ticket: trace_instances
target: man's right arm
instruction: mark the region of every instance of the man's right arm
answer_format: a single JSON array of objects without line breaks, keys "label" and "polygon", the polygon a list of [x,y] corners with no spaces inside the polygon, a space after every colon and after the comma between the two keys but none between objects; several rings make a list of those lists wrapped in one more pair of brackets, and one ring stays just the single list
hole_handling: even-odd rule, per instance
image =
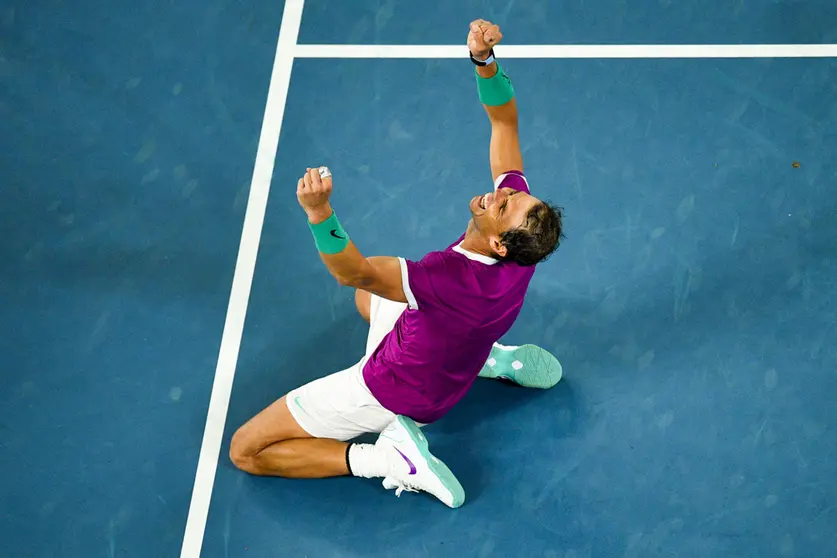
[{"label": "man's right arm", "polygon": [[[518,131],[518,113],[514,92],[509,79],[498,65],[496,61],[492,61],[489,65],[476,67],[477,81],[479,95],[491,123],[490,162],[493,179],[511,170],[524,171]],[[502,38],[499,27],[484,20],[477,20],[471,24],[468,40],[468,46],[475,59],[483,61],[489,58],[492,49]]]}]

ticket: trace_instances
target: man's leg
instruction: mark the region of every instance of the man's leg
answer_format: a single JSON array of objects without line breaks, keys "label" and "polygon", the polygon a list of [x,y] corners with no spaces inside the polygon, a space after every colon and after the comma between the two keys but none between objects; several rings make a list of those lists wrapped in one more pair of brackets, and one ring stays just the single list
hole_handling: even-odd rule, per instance
[{"label": "man's leg", "polygon": [[358,289],[355,292],[355,300],[357,309],[361,316],[367,323],[371,323],[371,293]]},{"label": "man's leg", "polygon": [[[427,442],[417,424],[407,417],[397,416],[380,405],[362,381],[362,361],[349,369],[321,378],[292,391],[251,419],[234,434],[229,455],[237,467],[251,474],[292,478],[319,478],[346,475],[368,478],[384,478],[384,488],[411,491],[424,491],[432,494],[450,507],[457,507],[464,502],[464,491],[448,468],[430,453]],[[367,432],[381,434],[375,444],[348,444],[347,441]]]},{"label": "man's leg", "polygon": [[[392,459],[397,455],[386,450],[394,444],[351,444],[344,441],[326,438],[314,438],[301,427],[290,412],[287,403],[286,395],[252,418],[233,435],[229,456],[237,468],[254,475],[293,478],[324,478],[351,474],[367,478],[400,477],[402,472],[414,474],[409,471],[415,464],[408,459]],[[394,421],[383,428],[385,440],[406,443],[413,433],[419,430],[411,420],[392,415]],[[426,441],[421,437],[416,439],[426,450]],[[401,456],[408,451],[402,447]]]},{"label": "man's leg", "polygon": [[[362,381],[362,361],[349,368],[313,381],[293,390],[269,406],[241,427],[233,436],[230,449],[231,460],[238,468],[255,475],[295,478],[319,478],[346,475],[351,472],[348,441],[366,433],[381,433],[397,416],[380,406]],[[370,457],[373,452],[366,452],[358,476],[387,476],[386,459],[371,463],[382,454]]]},{"label": "man's leg", "polygon": [[254,475],[267,476],[278,476],[290,478],[320,478],[345,475],[349,473],[346,461],[347,444],[338,440],[313,438],[301,428],[289,411],[286,401],[286,397],[282,397],[243,425],[233,436],[230,448],[230,458],[237,468]]}]

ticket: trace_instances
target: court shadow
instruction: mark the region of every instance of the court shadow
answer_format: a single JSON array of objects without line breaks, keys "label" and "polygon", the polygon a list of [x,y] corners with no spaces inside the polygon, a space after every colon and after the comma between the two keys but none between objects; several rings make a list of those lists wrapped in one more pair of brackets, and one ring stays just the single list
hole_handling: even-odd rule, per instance
[{"label": "court shadow", "polygon": [[478,378],[466,395],[446,416],[432,426],[436,430],[448,434],[452,434],[471,431],[487,420],[514,420],[510,416],[520,407],[529,405],[548,406],[554,409],[575,407],[575,402],[572,393],[571,380],[563,379],[555,386],[549,390],[524,388],[504,381]]},{"label": "court shadow", "polygon": [[470,500],[478,500],[489,485],[500,481],[495,464],[504,462],[503,452],[506,448],[516,455],[516,446],[530,446],[532,438],[551,441],[575,436],[585,422],[585,411],[580,406],[572,379],[564,378],[550,390],[534,390],[499,381],[478,378],[467,395],[441,420],[424,428],[431,444],[431,450],[456,473],[460,473],[459,478]]}]

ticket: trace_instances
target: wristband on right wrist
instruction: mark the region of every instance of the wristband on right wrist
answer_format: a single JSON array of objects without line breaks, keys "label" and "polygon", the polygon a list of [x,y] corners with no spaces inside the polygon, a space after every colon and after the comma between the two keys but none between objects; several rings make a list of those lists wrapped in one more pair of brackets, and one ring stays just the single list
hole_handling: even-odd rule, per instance
[{"label": "wristband on right wrist", "polygon": [[472,63],[477,66],[486,66],[490,64],[495,61],[495,57],[494,53],[493,48],[489,52],[488,58],[484,61],[477,60],[469,50],[469,52]]}]

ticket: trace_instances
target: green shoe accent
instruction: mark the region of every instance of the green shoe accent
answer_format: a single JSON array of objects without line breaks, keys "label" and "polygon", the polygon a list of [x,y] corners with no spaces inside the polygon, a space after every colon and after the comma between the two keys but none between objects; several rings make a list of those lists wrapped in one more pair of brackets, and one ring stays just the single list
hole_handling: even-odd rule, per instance
[{"label": "green shoe accent", "polygon": [[543,389],[551,388],[559,382],[563,373],[561,364],[554,356],[547,351],[535,345],[525,345],[517,347],[505,347],[496,345],[492,348],[491,355],[478,376],[485,378],[505,379],[522,386]]},{"label": "green shoe accent", "polygon": [[464,503],[465,497],[464,489],[449,468],[440,460],[430,453],[428,444],[426,438],[416,423],[411,419],[400,414],[397,419],[407,432],[416,445],[431,470],[441,481],[444,486],[453,496],[453,508],[458,508]]}]

